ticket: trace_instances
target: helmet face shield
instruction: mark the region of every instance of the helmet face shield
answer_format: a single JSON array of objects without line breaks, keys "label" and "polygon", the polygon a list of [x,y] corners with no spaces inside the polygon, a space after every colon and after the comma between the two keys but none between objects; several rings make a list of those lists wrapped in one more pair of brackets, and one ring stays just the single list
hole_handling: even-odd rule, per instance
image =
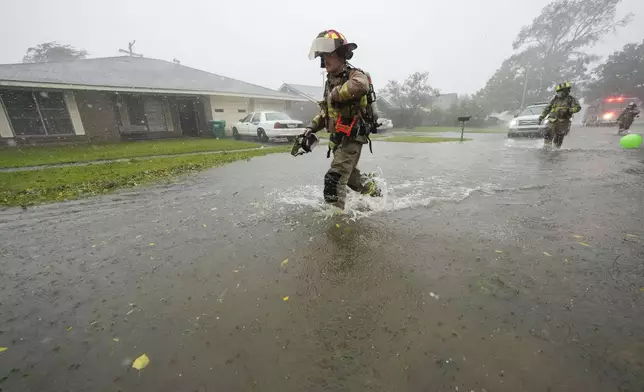
[{"label": "helmet face shield", "polygon": [[318,34],[318,35],[313,41],[309,53],[309,59],[314,59],[320,56],[324,53],[332,53],[341,48],[345,48],[348,53],[356,49],[357,45],[354,43],[349,43],[343,35],[335,30],[326,30]]},{"label": "helmet face shield", "polygon": [[309,53],[309,59],[314,59],[319,56],[323,53],[332,53],[337,49],[335,40],[331,38],[327,38],[321,37],[323,38],[317,38],[313,40]]}]

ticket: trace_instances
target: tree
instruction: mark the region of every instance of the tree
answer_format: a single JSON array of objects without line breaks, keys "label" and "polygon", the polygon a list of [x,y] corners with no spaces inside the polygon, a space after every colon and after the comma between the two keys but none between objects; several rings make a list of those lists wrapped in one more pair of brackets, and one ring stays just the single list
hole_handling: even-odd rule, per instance
[{"label": "tree", "polygon": [[88,52],[83,49],[77,49],[69,45],[61,45],[54,42],[47,42],[27,49],[27,53],[23,58],[23,63],[33,63],[68,60],[83,59],[88,56]]},{"label": "tree", "polygon": [[634,43],[625,45],[621,51],[617,51],[610,55],[607,60],[593,71],[593,78],[584,94],[587,99],[592,100],[613,94],[617,94],[634,95],[644,100],[644,39],[640,44]]},{"label": "tree", "polygon": [[584,56],[585,54],[577,51],[581,48],[592,46],[608,33],[614,33],[618,28],[627,25],[632,19],[634,15],[628,14],[616,22],[616,7],[622,0],[556,0],[543,8],[539,16],[535,18],[531,24],[522,28],[513,43],[513,49],[518,50],[522,49],[537,48],[541,50],[546,58],[555,53],[565,53],[575,56]]},{"label": "tree", "polygon": [[485,125],[485,120],[489,113],[489,109],[484,106],[484,101],[480,95],[468,96],[459,96],[458,104],[452,106],[447,113],[448,123],[444,125],[459,125],[457,118],[463,116],[471,116],[471,120],[468,122],[468,126],[480,127]]},{"label": "tree", "polygon": [[390,80],[381,93],[394,106],[399,109],[400,115],[400,120],[405,124],[412,127],[418,124],[423,109],[430,109],[432,100],[439,95],[439,90],[432,87],[428,82],[429,72],[415,72],[407,77],[403,83],[396,81]]},{"label": "tree", "polygon": [[629,23],[632,19],[631,13],[616,21],[616,7],[622,0],[556,0],[543,8],[541,12],[530,25],[522,27],[513,44],[514,54],[504,62],[488,82],[483,90],[491,106],[498,110],[507,110],[519,108],[522,99],[524,83],[527,79],[525,103],[546,100],[552,93],[552,86],[566,80],[578,85],[587,77],[590,64],[599,58],[585,52],[604,36]]}]

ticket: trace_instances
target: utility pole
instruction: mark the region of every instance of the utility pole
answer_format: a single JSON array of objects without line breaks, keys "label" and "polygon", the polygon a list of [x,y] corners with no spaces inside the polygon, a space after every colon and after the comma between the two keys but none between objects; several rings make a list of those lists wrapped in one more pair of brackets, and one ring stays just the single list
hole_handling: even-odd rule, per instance
[{"label": "utility pole", "polygon": [[520,107],[521,112],[524,108],[525,99],[527,87],[528,78],[528,74],[529,72],[527,67],[524,68],[525,72],[525,75],[523,92],[522,99]]},{"label": "utility pole", "polygon": [[141,54],[136,53],[133,51],[133,47],[136,41],[137,40],[133,40],[133,41],[128,43],[128,50],[119,49],[119,52],[128,54],[129,56],[136,57],[143,57],[143,55]]}]

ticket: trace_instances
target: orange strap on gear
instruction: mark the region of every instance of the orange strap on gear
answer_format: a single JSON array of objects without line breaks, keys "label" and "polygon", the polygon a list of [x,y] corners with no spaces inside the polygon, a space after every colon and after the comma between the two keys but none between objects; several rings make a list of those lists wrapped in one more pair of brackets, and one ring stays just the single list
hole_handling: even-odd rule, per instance
[{"label": "orange strap on gear", "polygon": [[342,117],[340,114],[339,116],[335,126],[335,131],[344,134],[348,137],[349,137],[351,136],[351,132],[357,120],[358,116],[354,116],[352,121],[350,125],[346,125],[342,123]]}]

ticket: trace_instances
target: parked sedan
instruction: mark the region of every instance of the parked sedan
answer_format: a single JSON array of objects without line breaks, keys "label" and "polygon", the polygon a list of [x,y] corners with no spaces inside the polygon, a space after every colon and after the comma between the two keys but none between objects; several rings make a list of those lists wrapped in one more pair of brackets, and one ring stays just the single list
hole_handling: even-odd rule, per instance
[{"label": "parked sedan", "polygon": [[386,130],[393,129],[393,121],[389,119],[384,118],[380,118],[379,117],[378,122],[382,125],[378,127],[378,130]]},{"label": "parked sedan", "polygon": [[273,111],[259,111],[251,113],[233,125],[232,132],[235,139],[245,136],[257,137],[260,142],[267,142],[271,138],[286,138],[290,141],[294,139],[297,135],[304,133],[305,129],[302,122],[291,118],[285,113]]}]

